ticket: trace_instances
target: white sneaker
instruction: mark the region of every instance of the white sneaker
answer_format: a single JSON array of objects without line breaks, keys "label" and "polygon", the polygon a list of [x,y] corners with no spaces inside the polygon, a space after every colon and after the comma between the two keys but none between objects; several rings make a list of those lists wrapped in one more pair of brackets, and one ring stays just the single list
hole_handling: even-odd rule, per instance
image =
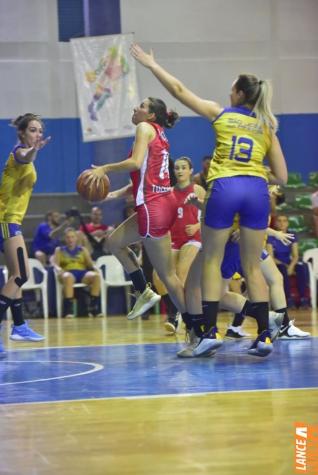
[{"label": "white sneaker", "polygon": [[177,354],[178,357],[183,358],[190,358],[194,357],[194,353],[193,352],[194,348],[196,347],[200,340],[199,336],[198,338],[193,329],[190,329],[192,330],[186,332],[186,343],[185,347],[180,350]]},{"label": "white sneaker", "polygon": [[269,329],[271,337],[271,340],[274,341],[278,336],[283,323],[284,315],[283,313],[277,313],[273,311],[269,311]]},{"label": "white sneaker", "polygon": [[308,332],[303,331],[294,325],[294,320],[290,321],[288,325],[280,329],[278,336],[279,339],[294,340],[309,338],[312,335]]},{"label": "white sneaker", "polygon": [[175,320],[170,319],[165,322],[164,325],[166,332],[167,335],[174,335],[179,332],[180,332],[182,320],[182,317],[180,312],[177,312]]},{"label": "white sneaker", "polygon": [[195,347],[193,351],[195,356],[203,356],[207,353],[209,353],[218,349],[223,343],[223,341],[218,331],[217,327],[213,327],[210,331],[209,333],[203,335],[196,347]]},{"label": "white sneaker", "polygon": [[161,296],[157,294],[151,289],[150,285],[148,285],[142,294],[140,294],[137,298],[133,308],[128,314],[127,317],[130,320],[134,319],[139,316],[140,316],[152,307],[161,300]]}]

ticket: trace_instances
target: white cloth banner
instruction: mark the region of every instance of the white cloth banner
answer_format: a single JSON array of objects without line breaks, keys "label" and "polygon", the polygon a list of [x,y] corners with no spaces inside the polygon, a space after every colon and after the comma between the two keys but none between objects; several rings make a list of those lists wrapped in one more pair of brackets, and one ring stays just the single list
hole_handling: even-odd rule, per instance
[{"label": "white cloth banner", "polygon": [[135,62],[128,51],[133,39],[133,34],[124,34],[122,35],[115,35],[92,37],[71,40],[71,46],[74,64],[79,108],[83,137],[84,142],[117,138],[134,135],[135,128],[131,121],[134,107],[139,104]]}]

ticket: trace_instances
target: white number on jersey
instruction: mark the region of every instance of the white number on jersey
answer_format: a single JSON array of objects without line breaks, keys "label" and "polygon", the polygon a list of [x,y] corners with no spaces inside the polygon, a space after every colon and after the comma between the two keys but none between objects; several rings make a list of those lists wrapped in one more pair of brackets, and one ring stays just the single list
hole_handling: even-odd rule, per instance
[{"label": "white number on jersey", "polygon": [[166,174],[167,175],[169,176],[169,154],[167,150],[163,150],[162,153],[163,158],[159,174],[159,178],[162,179],[164,179]]}]

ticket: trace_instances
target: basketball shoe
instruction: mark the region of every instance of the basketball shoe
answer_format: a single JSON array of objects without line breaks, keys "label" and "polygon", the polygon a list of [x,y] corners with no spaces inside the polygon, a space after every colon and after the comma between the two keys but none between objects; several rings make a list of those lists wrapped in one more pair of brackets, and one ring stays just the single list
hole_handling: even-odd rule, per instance
[{"label": "basketball shoe", "polygon": [[194,355],[194,350],[199,343],[200,342],[200,338],[195,334],[194,329],[190,329],[192,330],[186,332],[186,343],[185,347],[180,350],[177,354],[178,357],[183,358],[205,357],[209,357],[214,356],[215,352],[217,351],[211,350],[210,350],[206,352],[199,355]]},{"label": "basketball shoe", "polygon": [[11,340],[18,341],[41,341],[45,339],[45,337],[44,336],[39,334],[30,328],[27,323],[18,326],[12,325],[12,329],[10,337]]},{"label": "basketball shoe", "polygon": [[211,351],[211,350],[215,350],[219,348],[223,343],[223,341],[218,331],[217,327],[213,327],[208,333],[203,334],[203,335],[193,351],[195,356],[199,356]]},{"label": "basketball shoe", "polygon": [[312,335],[308,332],[303,331],[294,325],[294,319],[293,321],[289,321],[288,325],[280,327],[278,335],[278,339],[291,340],[307,339]]},{"label": "basketball shoe", "polygon": [[273,349],[273,345],[270,337],[270,333],[269,330],[264,330],[256,339],[248,351],[248,354],[255,356],[264,357],[271,353]]},{"label": "basketball shoe", "polygon": [[164,325],[166,332],[167,335],[174,335],[179,332],[181,327],[182,321],[182,317],[180,312],[178,312],[175,318],[168,318]]},{"label": "basketball shoe", "polygon": [[135,303],[131,311],[128,313],[127,318],[130,320],[134,319],[139,316],[140,316],[149,309],[153,307],[156,303],[160,301],[161,296],[155,293],[151,288],[150,284],[147,284],[147,286],[143,293],[135,293],[138,295]]}]

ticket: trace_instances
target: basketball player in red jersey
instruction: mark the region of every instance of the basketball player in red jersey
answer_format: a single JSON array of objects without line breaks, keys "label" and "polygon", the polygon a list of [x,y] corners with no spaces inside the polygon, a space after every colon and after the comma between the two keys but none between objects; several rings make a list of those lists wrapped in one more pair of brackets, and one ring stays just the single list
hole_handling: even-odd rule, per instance
[{"label": "basketball player in red jersey", "polygon": [[88,186],[94,186],[95,180],[108,172],[130,172],[132,183],[132,189],[136,204],[135,213],[114,230],[109,238],[109,249],[120,261],[129,274],[138,295],[136,302],[132,310],[128,315],[128,319],[133,319],[140,315],[153,306],[161,298],[147,284],[142,271],[133,252],[127,246],[133,243],[142,240],[148,255],[161,280],[165,285],[173,302],[181,313],[185,313],[184,294],[182,285],[176,274],[171,251],[171,243],[170,230],[175,220],[177,211],[176,200],[170,186],[169,165],[169,144],[164,132],[164,127],[172,128],[178,117],[177,113],[168,110],[164,102],[159,99],[148,97],[133,111],[132,122],[137,126],[133,148],[126,160],[92,168],[93,177],[88,180]]},{"label": "basketball player in red jersey", "polygon": [[[179,157],[174,164],[174,172],[177,182],[174,188],[174,193],[177,203],[177,216],[171,230],[172,249],[177,275],[183,285],[187,277],[191,265],[201,246],[200,219],[200,211],[196,206],[189,204],[184,204],[187,196],[194,193],[199,199],[203,201],[205,196],[205,190],[199,185],[193,183],[192,178],[193,168],[191,160],[187,157]],[[175,334],[178,328],[179,320],[176,314],[177,310],[171,304],[169,294],[154,272],[154,280],[157,289],[162,296],[167,308],[168,318],[165,324],[165,328],[168,334]]]}]

